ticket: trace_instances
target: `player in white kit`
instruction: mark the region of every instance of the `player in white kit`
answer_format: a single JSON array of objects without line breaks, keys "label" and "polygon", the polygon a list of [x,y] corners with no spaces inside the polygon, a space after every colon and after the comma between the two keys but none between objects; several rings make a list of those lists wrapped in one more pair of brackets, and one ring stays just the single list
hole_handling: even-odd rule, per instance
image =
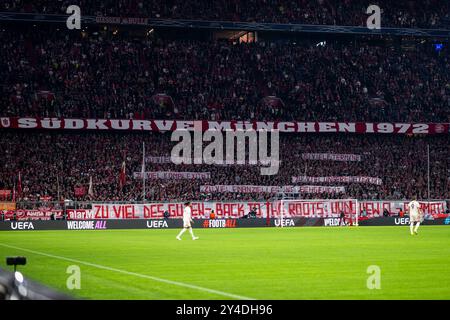
[{"label": "player in white kit", "polygon": [[191,214],[191,206],[190,202],[186,202],[185,205],[183,215],[183,228],[177,236],[176,238],[177,240],[181,240],[181,236],[188,228],[189,230],[193,240],[196,240],[200,237],[195,237],[192,228],[191,223],[193,223],[192,217]]},{"label": "player in white kit", "polygon": [[[416,235],[419,233],[417,232],[423,217],[422,214],[422,210],[420,209],[420,205],[418,201],[417,202],[416,197],[414,197],[414,199],[408,204],[410,223],[410,231],[411,235]],[[414,223],[416,223],[416,225],[414,228]]]}]

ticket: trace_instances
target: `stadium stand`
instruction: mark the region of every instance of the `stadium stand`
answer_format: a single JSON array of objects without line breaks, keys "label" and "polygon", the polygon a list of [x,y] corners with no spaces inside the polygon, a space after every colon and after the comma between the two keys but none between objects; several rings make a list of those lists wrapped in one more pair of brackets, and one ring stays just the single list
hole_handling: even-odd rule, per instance
[{"label": "stadium stand", "polygon": [[[448,235],[443,228],[450,223],[450,0],[243,0],[51,0],[0,0],[0,231],[6,231],[0,242],[9,269],[0,269],[0,300],[74,300],[76,296],[91,299],[229,299],[349,299],[448,298]],[[197,136],[212,128],[222,131],[220,137],[200,142],[193,137],[189,147],[197,150],[243,128],[253,128],[252,135],[278,128],[280,165],[275,175],[261,175],[262,164],[249,164],[250,147],[262,147],[253,136],[236,148],[248,163],[175,164],[173,132]],[[249,309],[226,307],[229,314],[272,314],[272,304]],[[368,27],[368,5],[381,6],[381,29]],[[184,256],[177,248],[181,236],[187,229],[198,245],[191,246]],[[26,257],[17,254],[32,255],[24,272],[66,292],[62,294],[25,277],[16,267],[26,265]],[[185,302],[176,315],[208,314],[210,307],[189,307]],[[69,22],[68,5],[81,6],[80,28]],[[261,227],[263,232],[224,232],[213,229]],[[427,225],[423,237],[405,242],[406,233],[416,236],[420,223]],[[298,237],[290,227],[325,226],[313,234],[305,228]],[[160,229],[183,228],[177,237]],[[368,291],[381,288],[381,266],[388,290]],[[408,292],[406,283],[413,278],[414,290]],[[270,140],[268,150],[276,152],[278,146]],[[229,140],[219,146],[226,155]],[[350,227],[328,232],[327,227]],[[169,309],[158,306],[146,313]],[[274,229],[289,227],[285,232]]]},{"label": "stadium stand", "polygon": [[[235,44],[189,40],[164,40],[157,38],[138,41],[125,37],[111,38],[111,34],[99,34],[84,37],[44,29],[22,34],[16,30],[3,29],[0,56],[0,103],[5,106],[2,116],[52,116],[61,117],[159,119],[164,118],[226,120],[232,119],[273,120],[360,121],[449,122],[450,116],[447,111],[450,106],[450,60],[447,46],[439,54],[430,46],[418,46],[411,50],[360,44],[331,43],[324,47],[306,43],[278,42],[261,42],[250,44]],[[264,97],[275,96],[282,102],[275,105],[265,103]],[[166,100],[156,99],[159,94],[169,95]]]},{"label": "stadium stand", "polygon": [[[26,0],[5,0],[0,6],[0,11],[14,11],[30,13],[65,14],[67,6],[75,4],[81,6],[83,15],[116,16],[143,17],[162,19],[220,20],[274,23],[287,23],[310,24],[365,26],[368,15],[366,13],[368,2],[360,0],[302,0],[298,1],[286,0],[249,0],[245,1],[231,0],[224,1],[216,0],[201,0],[193,2],[178,0],[169,0],[147,1],[139,0],[103,1],[99,2],[84,0],[56,1],[40,0],[36,1]],[[449,1],[432,0],[418,1],[399,1],[377,0],[369,3],[381,6],[383,17],[383,26],[389,27],[422,28],[439,28],[448,27],[449,11]]]},{"label": "stadium stand", "polygon": [[[161,201],[198,199],[213,200],[251,200],[270,199],[275,194],[207,193],[200,192],[200,185],[265,185],[276,186],[295,185],[292,181],[292,176],[361,176],[378,177],[382,179],[382,185],[356,183],[344,184],[335,183],[326,185],[344,185],[347,191],[342,194],[320,194],[325,198],[392,199],[408,199],[416,194],[422,198],[427,198],[427,160],[426,145],[430,143],[431,157],[430,161],[432,174],[430,198],[435,199],[445,199],[448,195],[450,183],[449,172],[449,139],[447,135],[432,138],[418,137],[373,135],[367,136],[335,135],[304,135],[286,134],[281,136],[280,147],[281,166],[278,175],[261,176],[256,165],[176,165],[172,163],[154,163],[146,160],[146,171],[211,172],[211,178],[206,180],[171,180],[147,179],[146,194],[147,200]],[[170,134],[77,133],[43,132],[33,134],[9,131],[0,136],[0,148],[3,152],[3,165],[0,170],[0,189],[12,189],[20,170],[22,178],[23,200],[36,201],[43,196],[50,196],[56,201],[59,188],[60,199],[108,201],[142,201],[142,179],[132,177],[134,172],[140,172],[142,163],[142,141],[146,143],[149,156],[169,156],[174,143],[170,141]],[[336,161],[302,160],[302,153],[329,153],[361,155],[361,161]],[[126,160],[127,182],[122,192],[118,187],[118,179],[123,158]],[[87,193],[89,181],[92,175],[94,196],[90,197]],[[75,187],[85,187],[85,195],[78,197],[74,193]],[[318,197],[313,194],[301,194],[302,198]]]},{"label": "stadium stand", "polygon": [[[278,39],[244,43],[234,41],[200,40],[194,37],[176,38],[159,34],[145,37],[99,28],[85,32],[57,30],[52,26],[24,24],[11,26],[4,23],[0,29],[0,101],[2,117],[43,117],[129,119],[240,120],[410,122],[429,122],[444,123],[450,121],[450,60],[447,44],[439,52],[427,41],[415,41],[413,46],[404,46],[385,41],[332,39],[319,46],[315,38]],[[341,175],[378,177],[384,182],[380,185],[345,184],[346,192],[342,194],[320,194],[324,198],[393,199],[408,199],[415,195],[427,197],[426,147],[430,144],[432,177],[429,196],[433,199],[449,199],[449,138],[447,134],[434,137],[399,135],[285,135],[281,137],[281,170],[276,176],[259,176],[257,166],[202,166],[147,163],[147,171],[209,171],[212,177],[206,181],[148,180],[146,199],[152,201],[205,199],[216,200],[269,199],[274,194],[200,193],[200,185],[293,185],[292,176],[324,176]],[[24,192],[16,197],[22,201],[34,201],[48,195],[54,200],[68,199],[106,201],[142,201],[142,182],[132,177],[141,167],[141,145],[144,140],[151,156],[170,156],[171,143],[168,134],[148,133],[80,133],[2,130],[0,144],[3,160],[0,169],[0,189],[13,190],[20,171]],[[85,14],[120,15],[194,19],[219,19],[209,12],[223,12],[220,18],[236,21],[289,22],[340,24],[358,24],[356,11],[363,14],[361,2],[304,1],[297,4],[281,2],[266,1],[267,5],[252,11],[255,1],[226,3],[199,1],[194,11],[174,0],[165,12],[157,13],[163,2],[119,1],[117,6],[80,1]],[[405,7],[393,16],[387,15],[387,21],[398,26],[436,27],[448,15],[446,3],[429,0],[422,3],[428,8],[422,16],[415,7]],[[67,1],[3,1],[0,10],[26,12],[63,13]],[[303,161],[300,152],[361,154],[362,161],[354,162]],[[88,185],[91,176],[94,183],[94,195],[75,196],[75,188]],[[127,183],[121,192],[118,187],[118,175],[124,158],[127,166]],[[322,15],[324,7],[334,15]],[[301,198],[316,197],[310,194],[301,194]],[[191,12],[203,12],[200,17]]]}]

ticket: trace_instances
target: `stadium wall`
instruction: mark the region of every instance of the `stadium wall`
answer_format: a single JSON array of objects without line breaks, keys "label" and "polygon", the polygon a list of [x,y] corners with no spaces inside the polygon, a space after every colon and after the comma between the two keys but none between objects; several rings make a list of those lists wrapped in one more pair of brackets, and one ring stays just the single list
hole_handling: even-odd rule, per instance
[{"label": "stadium wall", "polygon": [[[182,219],[147,219],[125,220],[104,220],[74,220],[68,221],[64,220],[50,221],[6,221],[0,222],[0,231],[26,231],[49,230],[98,230],[121,229],[178,229],[182,228]],[[339,218],[287,218],[283,219],[250,218],[246,219],[196,219],[193,225],[194,228],[206,229],[223,228],[240,228],[263,227],[299,227],[318,226],[333,227],[340,226],[343,221]],[[397,217],[381,217],[360,221],[359,226],[402,226],[409,225],[409,218],[405,217],[401,218]],[[423,225],[445,225],[450,226],[450,215],[449,217],[423,221]]]}]

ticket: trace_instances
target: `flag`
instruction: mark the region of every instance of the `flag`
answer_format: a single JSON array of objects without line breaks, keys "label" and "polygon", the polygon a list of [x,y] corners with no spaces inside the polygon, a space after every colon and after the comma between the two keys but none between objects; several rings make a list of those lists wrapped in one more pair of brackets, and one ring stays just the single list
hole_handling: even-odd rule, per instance
[{"label": "flag", "polygon": [[16,190],[15,181],[14,183],[13,190],[12,201],[15,202],[16,200]]},{"label": "flag", "polygon": [[145,185],[145,142],[143,142],[143,154],[142,163],[141,174],[143,187],[142,190],[143,193],[142,198],[143,196],[143,201],[145,201],[146,190]]},{"label": "flag", "polygon": [[141,173],[141,177],[144,178],[145,170],[145,145],[143,142],[143,157],[142,162]]},{"label": "flag", "polygon": [[93,187],[93,183],[92,176],[90,176],[90,180],[89,184],[88,195],[92,197],[94,196]]},{"label": "flag", "polygon": [[21,173],[19,170],[18,183],[18,191],[19,197],[22,193],[22,184]]},{"label": "flag", "polygon": [[60,200],[60,196],[59,181],[59,177],[57,174],[57,197],[58,201]]},{"label": "flag", "polygon": [[76,197],[80,197],[84,196],[86,192],[85,187],[81,186],[82,187],[74,187],[74,193]]},{"label": "flag", "polygon": [[126,164],[124,160],[122,163],[122,164],[119,177],[119,184],[120,190],[122,190],[124,185],[125,185],[126,181]]}]

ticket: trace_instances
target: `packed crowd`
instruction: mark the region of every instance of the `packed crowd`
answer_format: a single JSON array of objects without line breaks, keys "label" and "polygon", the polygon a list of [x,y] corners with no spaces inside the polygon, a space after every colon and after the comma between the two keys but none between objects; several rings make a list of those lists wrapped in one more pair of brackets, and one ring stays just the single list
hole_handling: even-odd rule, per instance
[{"label": "packed crowd", "polygon": [[[319,185],[344,186],[347,192],[340,194],[299,194],[303,198],[346,198],[371,199],[409,199],[415,195],[427,199],[427,144],[430,144],[430,199],[450,199],[450,143],[448,135],[427,138],[421,137],[369,135],[365,136],[339,135],[295,135],[287,134],[280,137],[280,156],[281,164],[278,174],[270,176],[260,175],[260,167],[253,165],[210,165],[155,163],[147,158],[145,171],[210,172],[212,178],[202,180],[172,179],[146,179],[146,200],[151,201],[184,200],[250,200],[273,199],[277,194],[211,193],[200,193],[200,185],[266,185],[273,186],[302,185],[291,181],[293,176],[368,176],[382,178],[382,185],[358,183],[328,183]],[[22,200],[34,201],[49,195],[52,200],[138,201],[142,201],[142,179],[133,176],[135,172],[140,172],[142,167],[142,141],[146,144],[147,156],[170,156],[171,150],[176,143],[170,141],[170,134],[76,133],[38,132],[33,133],[2,130],[0,137],[0,149],[2,153],[2,165],[0,169],[0,189],[18,189],[18,173],[21,173],[22,194],[16,196]],[[336,153],[361,155],[361,161],[340,161],[302,160],[302,153]],[[127,180],[124,187],[120,188],[119,179],[122,163],[125,159]],[[75,196],[75,187],[85,187],[84,196]],[[87,193],[92,176],[93,197]]]},{"label": "packed crowd", "polygon": [[402,0],[398,1],[380,0],[370,2],[359,0],[250,0],[243,1],[235,0],[199,0],[195,1],[169,0],[146,1],[140,0],[109,0],[105,1],[69,0],[52,1],[46,0],[7,0],[0,3],[0,11],[57,14],[66,14],[66,8],[70,5],[79,5],[83,15],[138,17],[146,17],[150,18],[235,21],[275,23],[288,23],[365,26],[368,15],[366,11],[370,4],[378,5],[382,10],[382,26],[397,27],[438,28],[448,27],[449,11],[449,1],[435,0],[411,1]]},{"label": "packed crowd", "polygon": [[328,43],[324,47],[306,43],[280,42],[261,42],[249,44],[232,44],[225,42],[206,42],[189,40],[131,39],[98,34],[85,36],[47,30],[28,32],[7,29],[0,32],[0,102],[3,116],[34,116],[155,119],[162,118],[226,120],[368,121],[435,122],[448,122],[450,118],[450,57],[447,46],[438,54],[430,45],[408,50],[390,47],[369,46],[365,44]]}]

